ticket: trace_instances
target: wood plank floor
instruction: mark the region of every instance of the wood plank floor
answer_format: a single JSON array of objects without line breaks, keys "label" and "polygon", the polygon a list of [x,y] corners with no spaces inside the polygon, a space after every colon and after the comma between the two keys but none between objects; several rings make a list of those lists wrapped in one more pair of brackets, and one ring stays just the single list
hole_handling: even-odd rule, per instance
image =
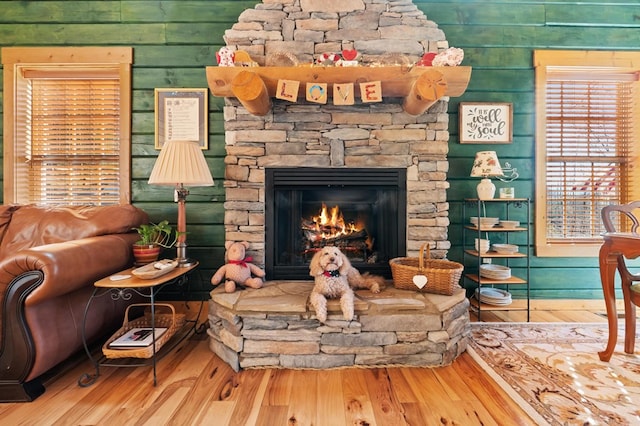
[{"label": "wood plank floor", "polygon": [[[45,393],[32,403],[0,403],[0,422],[5,425],[208,425],[320,426],[481,425],[534,425],[527,416],[475,363],[467,353],[463,354],[452,365],[438,368],[349,368],[320,371],[265,369],[246,370],[236,373],[210,351],[205,333],[186,341],[157,365],[158,385],[153,387],[151,368],[103,368],[97,382],[88,388],[79,387],[76,382],[82,373],[92,372],[90,362],[81,358],[62,375],[49,382]],[[604,322],[602,303],[555,302],[546,310],[536,307],[531,313],[531,322]],[[521,313],[482,312],[482,321],[525,321]]]}]

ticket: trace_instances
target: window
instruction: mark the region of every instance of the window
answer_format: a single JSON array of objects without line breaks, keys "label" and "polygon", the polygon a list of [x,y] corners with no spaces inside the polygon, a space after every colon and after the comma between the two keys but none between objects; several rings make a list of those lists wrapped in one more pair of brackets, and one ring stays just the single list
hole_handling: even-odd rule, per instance
[{"label": "window", "polygon": [[639,99],[640,52],[535,51],[537,133],[536,142],[536,255],[541,256],[597,256],[602,240],[600,235],[604,230],[600,214],[602,207],[639,199],[640,192],[635,165],[637,159],[640,116]]},{"label": "window", "polygon": [[126,204],[130,202],[130,166],[131,76],[132,48],[64,47],[60,48],[2,48],[2,55],[4,70],[4,165],[4,203],[33,203],[45,205],[80,204],[101,205]]}]

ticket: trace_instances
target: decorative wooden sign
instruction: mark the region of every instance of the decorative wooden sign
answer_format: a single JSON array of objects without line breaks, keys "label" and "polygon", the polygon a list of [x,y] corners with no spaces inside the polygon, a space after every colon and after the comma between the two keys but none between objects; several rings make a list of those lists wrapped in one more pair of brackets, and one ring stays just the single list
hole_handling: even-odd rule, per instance
[{"label": "decorative wooden sign", "polygon": [[208,122],[207,118],[208,108],[208,90],[204,88],[171,89],[155,88],[155,149],[161,149],[165,143],[175,140],[190,140],[197,141],[202,149],[208,149]]},{"label": "decorative wooden sign", "polygon": [[512,127],[512,103],[460,103],[459,108],[459,140],[461,144],[467,143],[471,144],[492,143],[511,143],[513,134]]}]

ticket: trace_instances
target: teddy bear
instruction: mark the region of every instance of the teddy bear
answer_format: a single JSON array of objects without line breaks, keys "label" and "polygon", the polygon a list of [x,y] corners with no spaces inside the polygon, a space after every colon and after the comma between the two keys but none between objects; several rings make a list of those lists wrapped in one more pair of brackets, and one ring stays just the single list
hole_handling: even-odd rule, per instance
[{"label": "teddy bear", "polygon": [[263,279],[265,272],[253,263],[249,263],[253,260],[249,257],[245,257],[246,250],[249,246],[248,241],[237,242],[229,241],[225,243],[226,252],[225,256],[226,264],[220,267],[212,277],[211,282],[214,286],[218,284],[224,279],[225,281],[224,286],[226,293],[233,293],[238,285],[257,289],[263,287]]}]

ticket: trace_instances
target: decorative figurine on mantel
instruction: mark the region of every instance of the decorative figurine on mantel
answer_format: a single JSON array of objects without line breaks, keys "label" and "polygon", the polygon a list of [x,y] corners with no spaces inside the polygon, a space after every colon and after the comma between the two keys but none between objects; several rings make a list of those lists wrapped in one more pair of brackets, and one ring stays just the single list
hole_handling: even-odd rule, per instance
[{"label": "decorative figurine on mantel", "polygon": [[249,247],[248,241],[237,242],[229,241],[225,243],[226,252],[225,256],[226,260],[226,264],[220,267],[212,277],[211,282],[214,285],[218,285],[224,278],[224,288],[227,293],[233,293],[238,286],[254,288],[261,288],[264,284],[263,279],[265,272],[256,265],[251,262],[252,258],[245,256],[246,251]]}]

